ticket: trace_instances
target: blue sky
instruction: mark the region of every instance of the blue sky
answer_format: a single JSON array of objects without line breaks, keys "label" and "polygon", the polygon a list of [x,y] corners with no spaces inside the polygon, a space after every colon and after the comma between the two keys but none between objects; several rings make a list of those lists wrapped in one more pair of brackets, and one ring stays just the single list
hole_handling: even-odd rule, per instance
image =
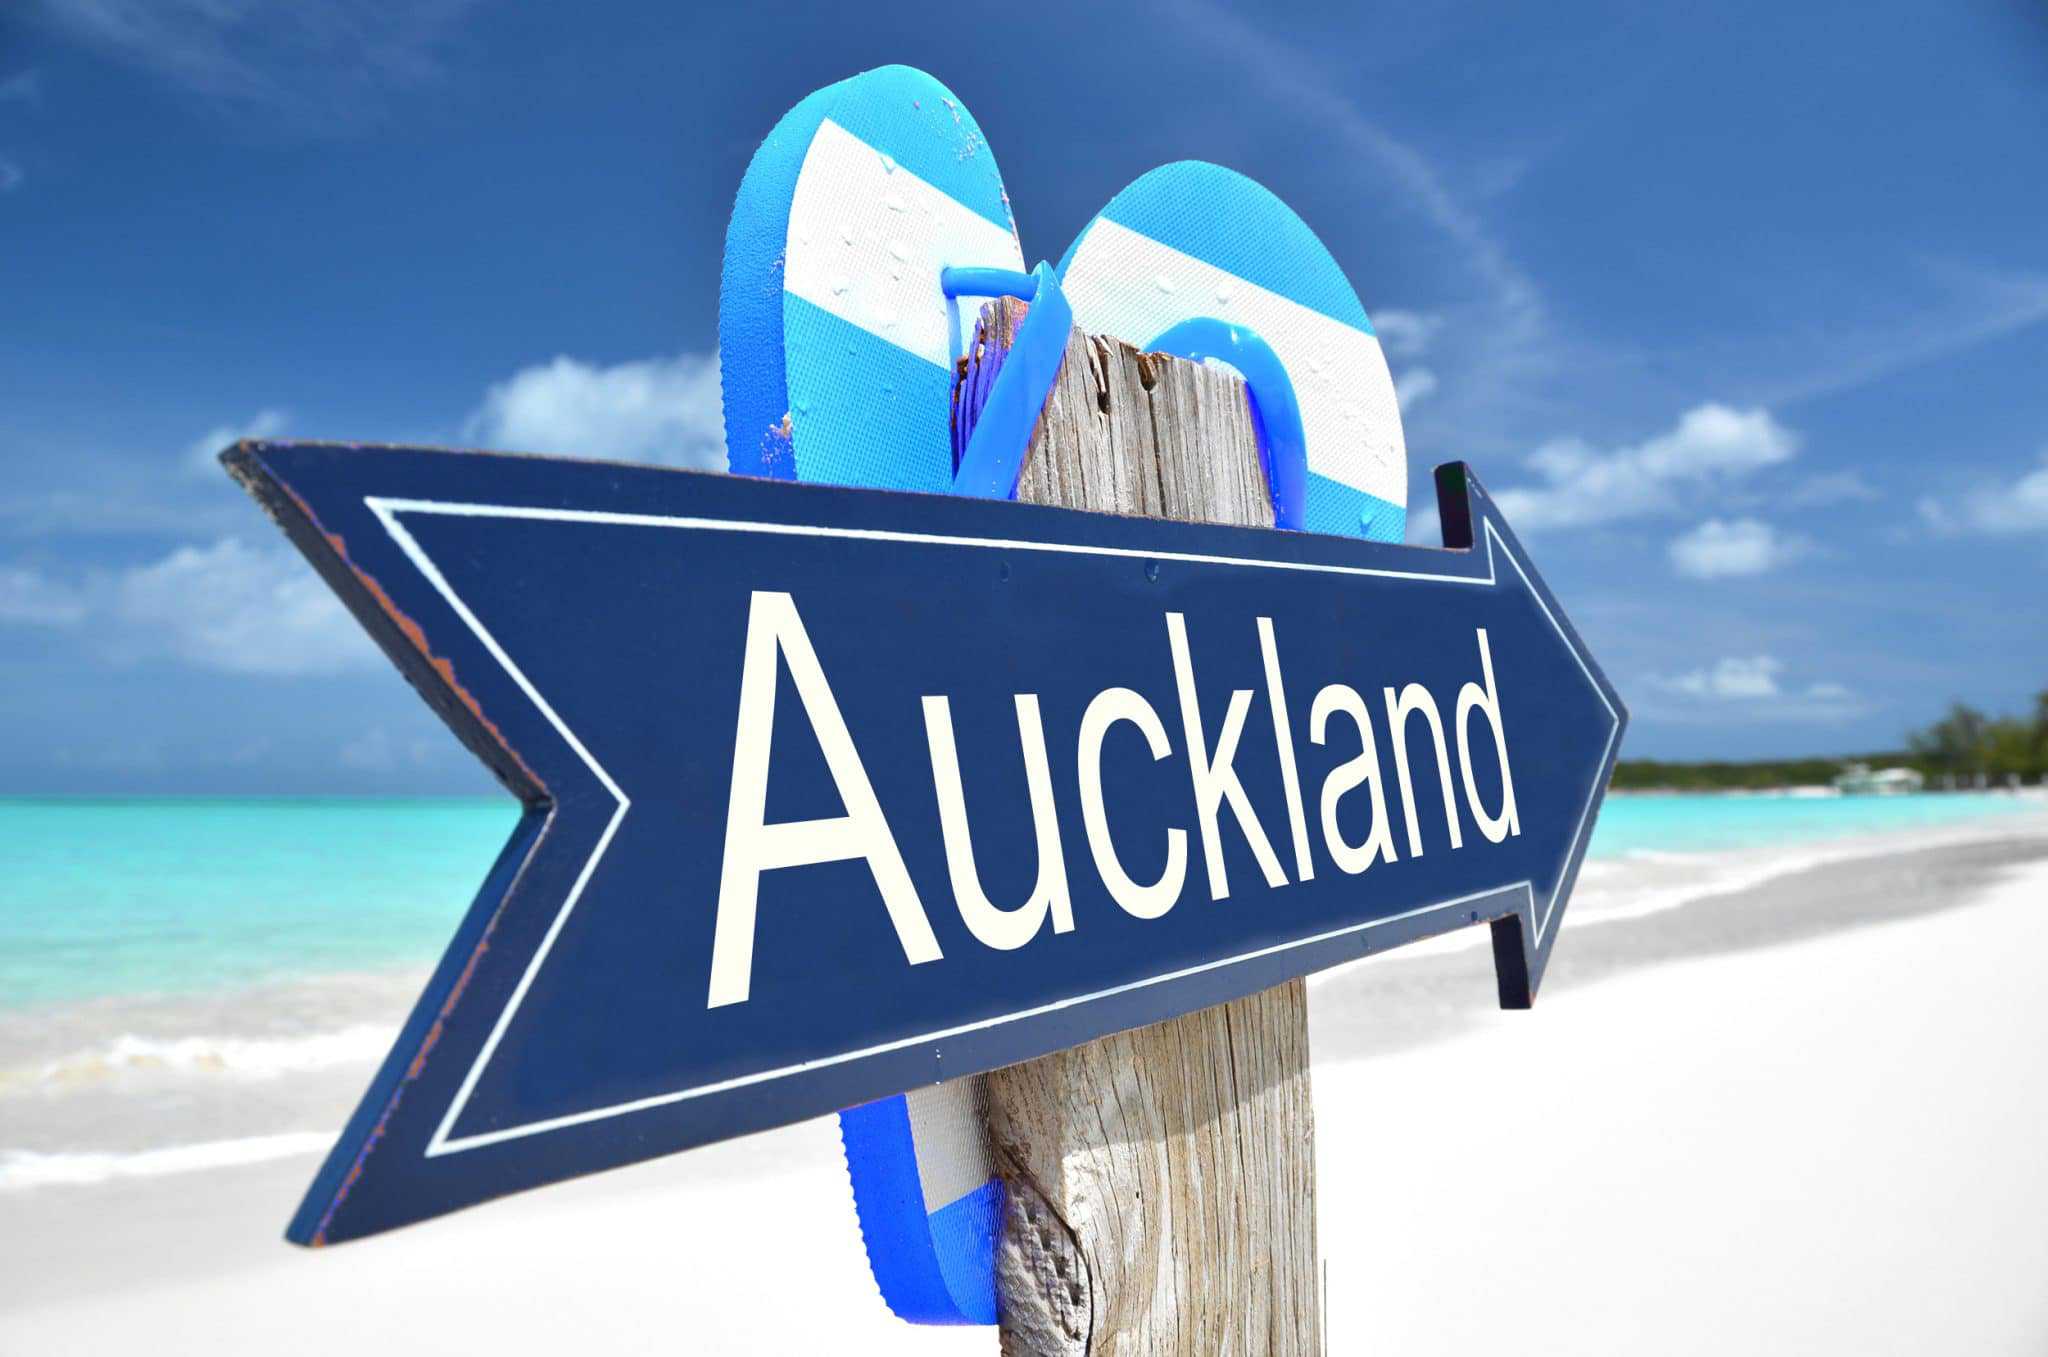
[{"label": "blue sky", "polygon": [[1890,747],[1952,698],[2016,709],[2048,676],[2048,20],[2039,6],[1546,6],[1522,12],[1421,5],[1281,20],[1226,6],[742,6],[723,16],[640,2],[545,6],[437,0],[28,0],[0,21],[0,792],[464,792],[488,785],[209,456],[242,431],[719,462],[715,298],[725,216],[752,147],[783,110],[817,85],[893,60],[929,69],[963,96],[998,154],[1029,258],[1054,257],[1117,187],[1167,159],[1214,159],[1266,182],[1320,231],[1376,319],[1403,391],[1413,483],[1453,456],[1475,463],[1636,711],[1628,755],[1741,757]]}]

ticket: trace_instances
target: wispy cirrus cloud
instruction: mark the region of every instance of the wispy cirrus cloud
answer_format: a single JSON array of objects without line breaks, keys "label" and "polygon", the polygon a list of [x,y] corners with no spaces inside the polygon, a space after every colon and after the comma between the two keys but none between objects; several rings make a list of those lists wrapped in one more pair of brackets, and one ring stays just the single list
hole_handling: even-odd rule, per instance
[{"label": "wispy cirrus cloud", "polygon": [[89,49],[152,75],[174,88],[236,111],[262,111],[276,127],[280,119],[301,132],[341,132],[378,118],[391,94],[433,81],[444,73],[444,55],[454,41],[454,30],[476,0],[414,0],[393,4],[375,0],[40,0],[40,14],[51,27]]},{"label": "wispy cirrus cloud", "polygon": [[[1301,114],[1305,123],[1336,137],[1361,164],[1375,167],[1391,186],[1391,199],[1419,215],[1452,249],[1470,283],[1474,301],[1456,308],[1458,314],[1429,313],[1426,330],[1402,324],[1425,313],[1376,308],[1380,298],[1364,299],[1388,348],[1414,334],[1424,343],[1455,340],[1454,366],[1459,373],[1484,374],[1484,382],[1454,382],[1444,389],[1453,406],[1444,419],[1471,431],[1461,437],[1503,438],[1515,417],[1544,402],[1539,383],[1564,361],[1565,346],[1551,323],[1544,294],[1485,218],[1418,147],[1394,133],[1358,105],[1355,85],[1329,77],[1314,56],[1276,37],[1273,28],[1203,0],[1195,0],[1179,30],[1227,54],[1266,99]],[[1431,393],[1439,390],[1436,379],[1452,365],[1439,362],[1431,372]]]},{"label": "wispy cirrus cloud", "polygon": [[1775,407],[1841,394],[2048,322],[2048,273],[1987,267],[1951,260],[1919,260],[1902,269],[1893,287],[1872,290],[1885,299],[1877,313],[1855,320],[1834,315],[1805,331],[1789,330],[1774,337],[1745,335],[1735,347],[1674,355],[1670,362],[1689,367],[1704,367],[1722,374],[1723,389],[1741,390],[1744,399]]},{"label": "wispy cirrus cloud", "polygon": [[[41,102],[42,89],[40,73],[34,69],[27,69],[0,78],[0,105],[13,104],[36,105]],[[0,193],[9,193],[21,187],[27,177],[25,169],[15,154],[0,151]]]}]

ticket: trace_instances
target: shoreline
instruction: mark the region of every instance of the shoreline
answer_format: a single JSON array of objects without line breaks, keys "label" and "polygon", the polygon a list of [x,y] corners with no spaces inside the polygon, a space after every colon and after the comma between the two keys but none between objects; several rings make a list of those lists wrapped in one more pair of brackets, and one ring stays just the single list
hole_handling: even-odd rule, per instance
[{"label": "shoreline", "polygon": [[[1778,875],[1766,884],[1643,916],[1578,922],[1533,1013],[1498,1011],[1487,949],[1366,959],[1317,983],[1309,1002],[1333,1323],[1379,1333],[1392,1295],[1421,1294],[1443,1270],[1413,1235],[1478,1229],[1468,1242],[1522,1228],[1490,1203],[1504,1191],[1573,1204],[1565,1219],[1631,1209],[1644,1174],[1662,1174],[1655,1135],[1602,1140],[1647,1118],[1689,1135],[1684,1088],[1724,1089],[1720,1114],[1775,1145],[1783,1138],[1781,1105],[1827,1069],[1894,1097],[1891,1080],[1942,1078],[1950,1037],[1917,1052],[1872,1051],[1865,1034],[1899,1026],[1901,1000],[1997,1028],[2017,1051],[2040,1025],[2029,961],[2010,948],[2012,928],[2048,929],[2048,815],[1970,841],[1914,845]],[[310,1152],[197,1171],[1,1191],[0,1269],[11,1279],[0,1306],[0,1347],[60,1353],[139,1345],[214,1353],[423,1347],[671,1351],[678,1334],[701,1351],[984,1352],[987,1331],[912,1329],[887,1316],[869,1282],[834,1125],[828,1117],[508,1198],[414,1229],[311,1254],[281,1243],[281,1228],[315,1164]],[[1571,1183],[1468,1186],[1499,1107],[1546,1095],[1571,1109],[1517,1125],[1581,1162]],[[288,1114],[284,1132],[340,1125],[365,1070],[341,1065],[327,1072],[243,1084],[242,1111]],[[1695,1192],[1694,1215],[1758,1190],[1783,1196],[1794,1187],[1756,1185],[1757,1165],[1721,1166],[1731,1185],[1715,1189],[1694,1164],[1656,1190]],[[1797,1053],[1789,1085],[1738,1093],[1754,1051]],[[1442,1156],[1425,1190],[1364,1162],[1408,1163],[1420,1153]],[[1509,1092],[1511,1080],[1567,1081],[1571,1093]],[[1924,974],[1922,937],[1950,939]],[[808,1304],[792,1312],[783,1293],[800,1276]],[[1982,1014],[1967,1011],[1986,981],[1998,982]],[[1621,1176],[1605,1189],[1582,1180],[1604,1170]],[[1601,1048],[1609,1041],[1640,1044],[1624,1058]],[[347,1313],[349,1324],[322,1329],[315,1317]],[[1639,1238],[1655,1219],[1615,1229]],[[1375,1143],[1432,1136],[1428,1147]]]},{"label": "shoreline", "polygon": [[[17,1202],[27,1193],[84,1191],[97,1181],[193,1172],[306,1150],[321,1129],[341,1126],[417,994],[426,965],[303,977],[211,993],[103,998],[0,1012],[0,1201]],[[1790,941],[1955,906],[1985,887],[1998,869],[2048,857],[2048,810],[1734,851],[1681,853],[1646,850],[1590,860],[1563,925],[1570,933],[1545,986],[1548,996],[1647,965]],[[1319,1063],[1375,1057],[1453,1038],[1497,1017],[1488,930],[1480,926],[1310,976],[1311,1040]],[[1893,889],[1924,878],[1926,889]]]},{"label": "shoreline", "polygon": [[[2002,834],[1957,836],[1879,851],[1866,850],[1784,868],[1729,890],[1718,890],[1643,913],[1564,918],[1570,943],[1561,943],[1538,1001],[1661,965],[1796,944],[1966,908],[1995,891],[2009,875],[2031,868],[2048,872],[2048,815]],[[1476,942],[1423,955],[1371,958],[1310,978],[1311,1049],[1318,1061],[1368,1059],[1419,1049],[1519,1015],[1501,1013],[1495,1001],[1493,961],[1482,930]]]},{"label": "shoreline", "polygon": [[[275,1035],[278,1027],[261,1016],[290,1005],[290,989],[416,985],[430,970],[509,825],[487,804],[456,798],[358,798],[340,827],[294,823],[270,828],[264,857],[236,856],[248,832],[210,812],[237,806],[296,818],[334,804],[333,798],[95,798],[92,804],[145,812],[140,819],[111,826],[60,819],[45,826],[19,907],[0,930],[0,1088],[27,1063],[81,1054],[97,1033],[150,1037]],[[1624,796],[1598,826],[1575,897],[1583,914],[1600,911],[1610,882],[1634,892],[1646,863],[1693,864],[1699,870],[1674,882],[1684,899],[1702,895],[1702,880],[1755,879],[1753,865],[1785,854],[1819,862],[1937,833],[1983,834],[1995,823],[2048,812],[2048,794],[2002,792],[1959,796],[1822,798],[1739,794]],[[105,875],[89,854],[109,831],[141,838],[143,861]],[[326,994],[341,1010],[396,1024],[398,1012],[382,994],[360,1005],[344,993]],[[276,899],[279,881],[335,882],[367,858],[379,860],[344,887],[316,883],[289,904]]]}]

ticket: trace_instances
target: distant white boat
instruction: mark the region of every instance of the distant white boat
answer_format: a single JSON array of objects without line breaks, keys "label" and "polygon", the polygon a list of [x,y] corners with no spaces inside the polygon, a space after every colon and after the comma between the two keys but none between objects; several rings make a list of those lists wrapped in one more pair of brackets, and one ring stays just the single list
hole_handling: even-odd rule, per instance
[{"label": "distant white boat", "polygon": [[1850,765],[1832,781],[1835,789],[1845,795],[1895,795],[1921,792],[1924,788],[1925,777],[1916,770],[1904,766],[1873,770],[1861,762]]}]

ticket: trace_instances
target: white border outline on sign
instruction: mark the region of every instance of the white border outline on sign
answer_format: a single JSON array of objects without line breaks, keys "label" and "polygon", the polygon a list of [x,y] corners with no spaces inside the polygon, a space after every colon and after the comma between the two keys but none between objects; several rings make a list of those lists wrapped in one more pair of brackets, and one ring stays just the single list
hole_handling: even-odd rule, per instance
[{"label": "white border outline on sign", "polygon": [[[1434,913],[1454,911],[1473,900],[1520,888],[1525,892],[1521,913],[1533,934],[1532,951],[1541,951],[1566,877],[1563,871],[1538,917],[1532,880],[1524,879],[1417,908],[1015,1012],[725,1080],[460,1138],[451,1137],[452,1128],[632,803],[478,619],[396,516],[402,513],[739,532],[1118,557],[1486,586],[1496,586],[1495,546],[1507,557],[1538,607],[1573,657],[1613,721],[1598,767],[1605,768],[1621,727],[1620,716],[1573,639],[1556,617],[1516,556],[1486,518],[1487,570],[1484,577],[1325,564],[939,534],[586,510],[535,508],[369,496],[363,501],[403,552],[616,801],[616,807],[425,1149],[427,1158],[454,1153],[757,1084],[1034,1017]],[[1564,859],[1567,865],[1577,858],[1600,784],[1596,776]]]}]

